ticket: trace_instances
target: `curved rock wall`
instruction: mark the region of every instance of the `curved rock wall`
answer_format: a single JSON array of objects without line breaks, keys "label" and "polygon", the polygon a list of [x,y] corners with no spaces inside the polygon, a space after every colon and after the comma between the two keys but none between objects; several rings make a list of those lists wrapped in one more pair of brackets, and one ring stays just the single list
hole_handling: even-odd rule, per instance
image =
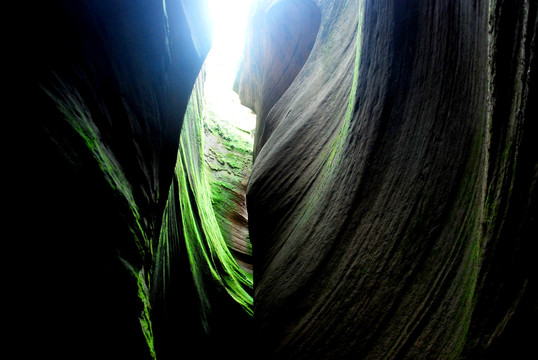
[{"label": "curved rock wall", "polygon": [[[488,358],[535,352],[529,330],[536,316],[536,267],[529,256],[536,250],[536,185],[537,147],[530,139],[535,132],[536,103],[530,100],[536,92],[536,3],[406,1],[318,1],[322,19],[312,53],[292,83],[270,108],[258,109],[257,153],[247,193],[249,225],[254,257],[256,358],[286,359],[397,358]],[[245,58],[256,58],[270,31],[262,21],[259,28],[267,33],[250,39]],[[256,87],[239,88],[245,103],[252,105],[252,99],[271,97],[273,93],[255,95]],[[276,78],[280,74],[259,66],[258,79]],[[245,76],[252,76],[252,68],[245,67]],[[260,5],[262,10],[273,2],[267,1]],[[271,58],[259,62],[279,61]]]},{"label": "curved rock wall", "polygon": [[215,112],[206,104],[206,110],[204,116],[204,156],[208,172],[208,179],[211,189],[211,199],[223,238],[241,266],[248,272],[252,274],[251,247],[248,232],[248,217],[246,205],[246,191],[252,165],[252,140],[251,135],[219,118],[220,114]]},{"label": "curved rock wall", "polygon": [[203,71],[196,81],[187,109],[181,133],[178,156],[171,188],[164,214],[158,246],[155,250],[155,266],[152,273],[151,293],[152,323],[155,335],[155,346],[158,357],[174,359],[184,356],[186,348],[195,349],[196,355],[202,358],[214,357],[230,344],[236,342],[246,349],[249,345],[250,328],[252,324],[252,282],[237,263],[224,239],[217,216],[217,209],[213,206],[210,182],[213,178],[205,170],[203,118],[204,90]]},{"label": "curved rock wall", "polygon": [[202,173],[200,109],[201,85],[190,95],[210,44],[204,1],[62,1],[19,3],[7,13],[21,23],[9,23],[6,119],[8,218],[4,253],[7,326],[10,346],[20,358],[50,357],[59,358],[168,359],[198,352],[199,357],[217,357],[232,343],[257,359],[498,358],[537,357],[535,348],[537,313],[537,184],[538,175],[536,47],[538,7],[535,1],[319,0],[289,0],[259,1],[245,60],[237,85],[244,102],[257,111],[256,158],[246,194],[254,262],[254,331],[251,327],[249,282],[225,248]]},{"label": "curved rock wall", "polygon": [[275,103],[287,89],[301,69],[311,51],[320,23],[320,11],[312,0],[280,0],[278,1],[260,1],[254,9],[248,27],[245,44],[248,49],[245,53],[237,79],[234,87],[240,96],[242,104],[252,109],[257,115],[257,122],[254,146],[254,158],[258,154],[268,136],[276,125],[265,121],[265,117]]},{"label": "curved rock wall", "polygon": [[22,342],[12,344],[20,358],[50,357],[71,359],[82,356],[91,358],[144,359],[155,357],[152,311],[149,295],[151,289],[150,276],[159,239],[163,214],[174,174],[181,126],[193,85],[210,46],[205,2],[175,1],[70,1],[24,2],[8,8],[10,16],[20,22],[10,22],[8,79],[9,101],[16,129],[9,133],[20,137],[15,148],[14,188],[19,195],[10,206],[14,228],[25,229],[8,253],[21,256],[12,269],[22,268],[9,277],[15,281],[10,287],[16,316],[11,332]]},{"label": "curved rock wall", "polygon": [[538,177],[538,147],[535,140],[538,128],[535,120],[538,116],[538,84],[536,51],[538,39],[538,3],[530,1],[517,2],[498,1],[490,3],[489,30],[489,76],[487,138],[487,165],[482,235],[483,253],[477,287],[476,305],[472,317],[469,336],[464,354],[470,358],[486,357],[490,358],[538,356],[537,351],[532,344],[538,336],[538,331],[531,327],[538,320],[538,290],[537,267],[533,255],[538,249],[535,240],[538,236],[537,213],[538,195],[536,189],[536,181]]}]

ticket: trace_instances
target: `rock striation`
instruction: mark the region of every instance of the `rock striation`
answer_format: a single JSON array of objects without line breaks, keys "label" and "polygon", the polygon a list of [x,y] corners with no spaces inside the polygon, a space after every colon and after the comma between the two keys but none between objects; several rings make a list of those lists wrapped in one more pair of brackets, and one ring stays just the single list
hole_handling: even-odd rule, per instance
[{"label": "rock striation", "polygon": [[[538,312],[537,225],[538,134],[536,53],[538,6],[535,1],[259,0],[252,12],[251,30],[236,88],[243,101],[257,113],[253,170],[247,188],[248,225],[252,249],[254,284],[238,264],[224,237],[241,238],[245,228],[222,229],[232,212],[217,206],[205,165],[203,114],[203,64],[211,43],[205,1],[106,0],[9,3],[8,15],[21,23],[10,22],[7,45],[6,162],[8,226],[14,229],[4,242],[6,311],[9,349],[16,349],[18,358],[175,359],[195,353],[198,358],[213,358],[240,350],[256,359],[445,359],[536,358],[536,325]],[[243,189],[230,204],[241,203]]]},{"label": "rock striation", "polygon": [[[250,134],[246,134],[232,125],[221,122],[210,122],[209,117],[216,116],[212,114],[204,119],[204,130],[204,156],[208,169],[208,182],[211,188],[211,197],[216,216],[224,239],[240,264],[247,271],[252,272],[251,247],[248,231],[248,217],[246,205],[246,190],[252,164],[252,145]],[[244,138],[235,137],[239,135]]]},{"label": "rock striation", "polygon": [[217,56],[212,53],[213,59],[209,58],[204,66],[206,70],[206,78],[204,90],[203,126],[204,130],[204,157],[208,172],[208,179],[211,189],[211,197],[217,220],[225,241],[239,263],[247,272],[252,273],[251,247],[248,230],[248,216],[246,206],[246,189],[252,166],[252,157],[253,132],[256,116],[250,109],[241,105],[238,95],[232,90],[231,81],[226,79],[224,71],[211,62]]},{"label": "rock striation", "polygon": [[252,327],[252,279],[241,269],[234,256],[234,244],[227,244],[223,227],[230,220],[218,218],[221,211],[237,212],[234,201],[229,199],[216,203],[212,173],[206,171],[204,118],[204,73],[202,72],[196,82],[188,104],[181,133],[177,162],[164,214],[158,245],[155,252],[151,286],[151,322],[154,332],[156,354],[160,358],[178,358],[184,356],[185,348],[196,349],[196,355],[202,358],[213,358],[232,343],[242,339],[244,349],[248,349],[250,334],[248,329]]},{"label": "rock striation", "polygon": [[258,153],[260,144],[263,143],[276,125],[264,120],[268,112],[290,85],[303,66],[313,46],[320,23],[320,11],[313,1],[301,1],[288,0],[284,1],[261,1],[253,8],[250,22],[245,41],[247,50],[242,61],[241,70],[234,85],[234,90],[240,95],[241,103],[256,112],[259,124],[256,134],[254,149],[254,158]]},{"label": "rock striation", "polygon": [[[254,163],[247,193],[250,236],[253,245],[256,359],[505,358],[535,354],[533,325],[537,315],[537,267],[532,259],[538,238],[536,190],[538,149],[532,138],[536,135],[536,47],[538,10],[535,2],[403,1],[334,1],[260,1],[251,26],[257,28],[249,38],[238,89],[243,101],[258,113]],[[312,49],[305,62],[285,84],[280,81],[282,65],[266,43],[278,29],[272,28],[272,10],[285,7],[318,8],[298,13],[298,19],[285,28],[291,33],[279,48],[302,41],[303,25],[319,10],[320,23],[313,47],[308,40],[297,46]]]}]

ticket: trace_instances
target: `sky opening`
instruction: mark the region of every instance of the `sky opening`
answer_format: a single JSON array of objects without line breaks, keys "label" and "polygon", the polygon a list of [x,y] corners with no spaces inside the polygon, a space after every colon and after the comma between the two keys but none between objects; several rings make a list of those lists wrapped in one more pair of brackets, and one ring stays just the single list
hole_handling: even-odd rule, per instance
[{"label": "sky opening", "polygon": [[212,48],[206,60],[206,66],[218,69],[223,74],[226,81],[232,85],[240,63],[241,55],[243,51],[247,20],[252,0],[208,0],[210,16],[213,26],[213,43]]},{"label": "sky opening", "polygon": [[234,81],[239,68],[243,51],[247,22],[251,4],[254,0],[208,0],[209,10],[213,28],[213,36],[212,47],[205,61],[206,76],[204,93],[207,107],[219,121],[227,123],[244,131],[252,132],[255,126],[256,118],[254,113],[249,109],[241,105],[238,95],[232,90]]}]

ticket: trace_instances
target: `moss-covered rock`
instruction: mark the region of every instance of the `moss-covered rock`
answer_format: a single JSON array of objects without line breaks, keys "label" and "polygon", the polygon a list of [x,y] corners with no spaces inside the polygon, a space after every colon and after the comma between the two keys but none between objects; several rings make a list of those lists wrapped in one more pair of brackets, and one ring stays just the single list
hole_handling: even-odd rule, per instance
[{"label": "moss-covered rock", "polygon": [[[211,98],[207,99],[204,111],[204,149],[206,168],[211,188],[212,201],[223,236],[226,242],[243,268],[249,272],[252,272],[251,248],[248,236],[248,216],[246,206],[246,190],[252,166],[252,156],[253,138],[250,132],[227,119],[227,114],[223,114],[219,107],[214,106]],[[238,113],[246,110],[238,101],[234,104]],[[233,92],[230,87],[227,92]],[[233,106],[231,111],[233,116]]]},{"label": "moss-covered rock", "polygon": [[[204,152],[204,129],[203,122],[204,104],[203,71],[196,83],[188,105],[182,130],[174,178],[165,209],[159,241],[156,251],[152,285],[154,305],[153,311],[157,353],[180,355],[181,350],[176,339],[180,338],[187,343],[201,347],[196,354],[202,357],[215,356],[221,348],[232,342],[250,326],[252,313],[252,279],[239,265],[232,252],[233,246],[226,243],[222,226],[228,225],[228,219],[219,220],[217,210],[228,209],[233,202],[227,192],[218,197],[214,189],[238,186],[229,180],[217,182],[211,176]],[[220,162],[218,166],[224,168],[233,175],[225,154],[219,154]]]}]

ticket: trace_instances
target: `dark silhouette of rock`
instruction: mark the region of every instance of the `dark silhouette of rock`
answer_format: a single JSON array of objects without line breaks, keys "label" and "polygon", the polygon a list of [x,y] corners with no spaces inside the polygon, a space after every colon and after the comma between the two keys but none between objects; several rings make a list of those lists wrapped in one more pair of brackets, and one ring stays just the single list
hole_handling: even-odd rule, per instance
[{"label": "dark silhouette of rock", "polygon": [[[9,101],[17,128],[19,148],[15,148],[17,167],[16,175],[17,202],[10,211],[19,221],[12,224],[21,231],[10,254],[17,254],[16,281],[10,292],[18,311],[13,331],[23,343],[13,346],[17,358],[51,357],[55,358],[150,359],[154,350],[149,299],[150,279],[165,206],[174,174],[181,126],[193,85],[211,44],[205,2],[175,1],[65,1],[19,3],[8,15],[20,22],[11,21],[8,74]],[[180,306],[184,314],[194,312],[186,299]],[[178,346],[188,346],[179,339]]]}]

